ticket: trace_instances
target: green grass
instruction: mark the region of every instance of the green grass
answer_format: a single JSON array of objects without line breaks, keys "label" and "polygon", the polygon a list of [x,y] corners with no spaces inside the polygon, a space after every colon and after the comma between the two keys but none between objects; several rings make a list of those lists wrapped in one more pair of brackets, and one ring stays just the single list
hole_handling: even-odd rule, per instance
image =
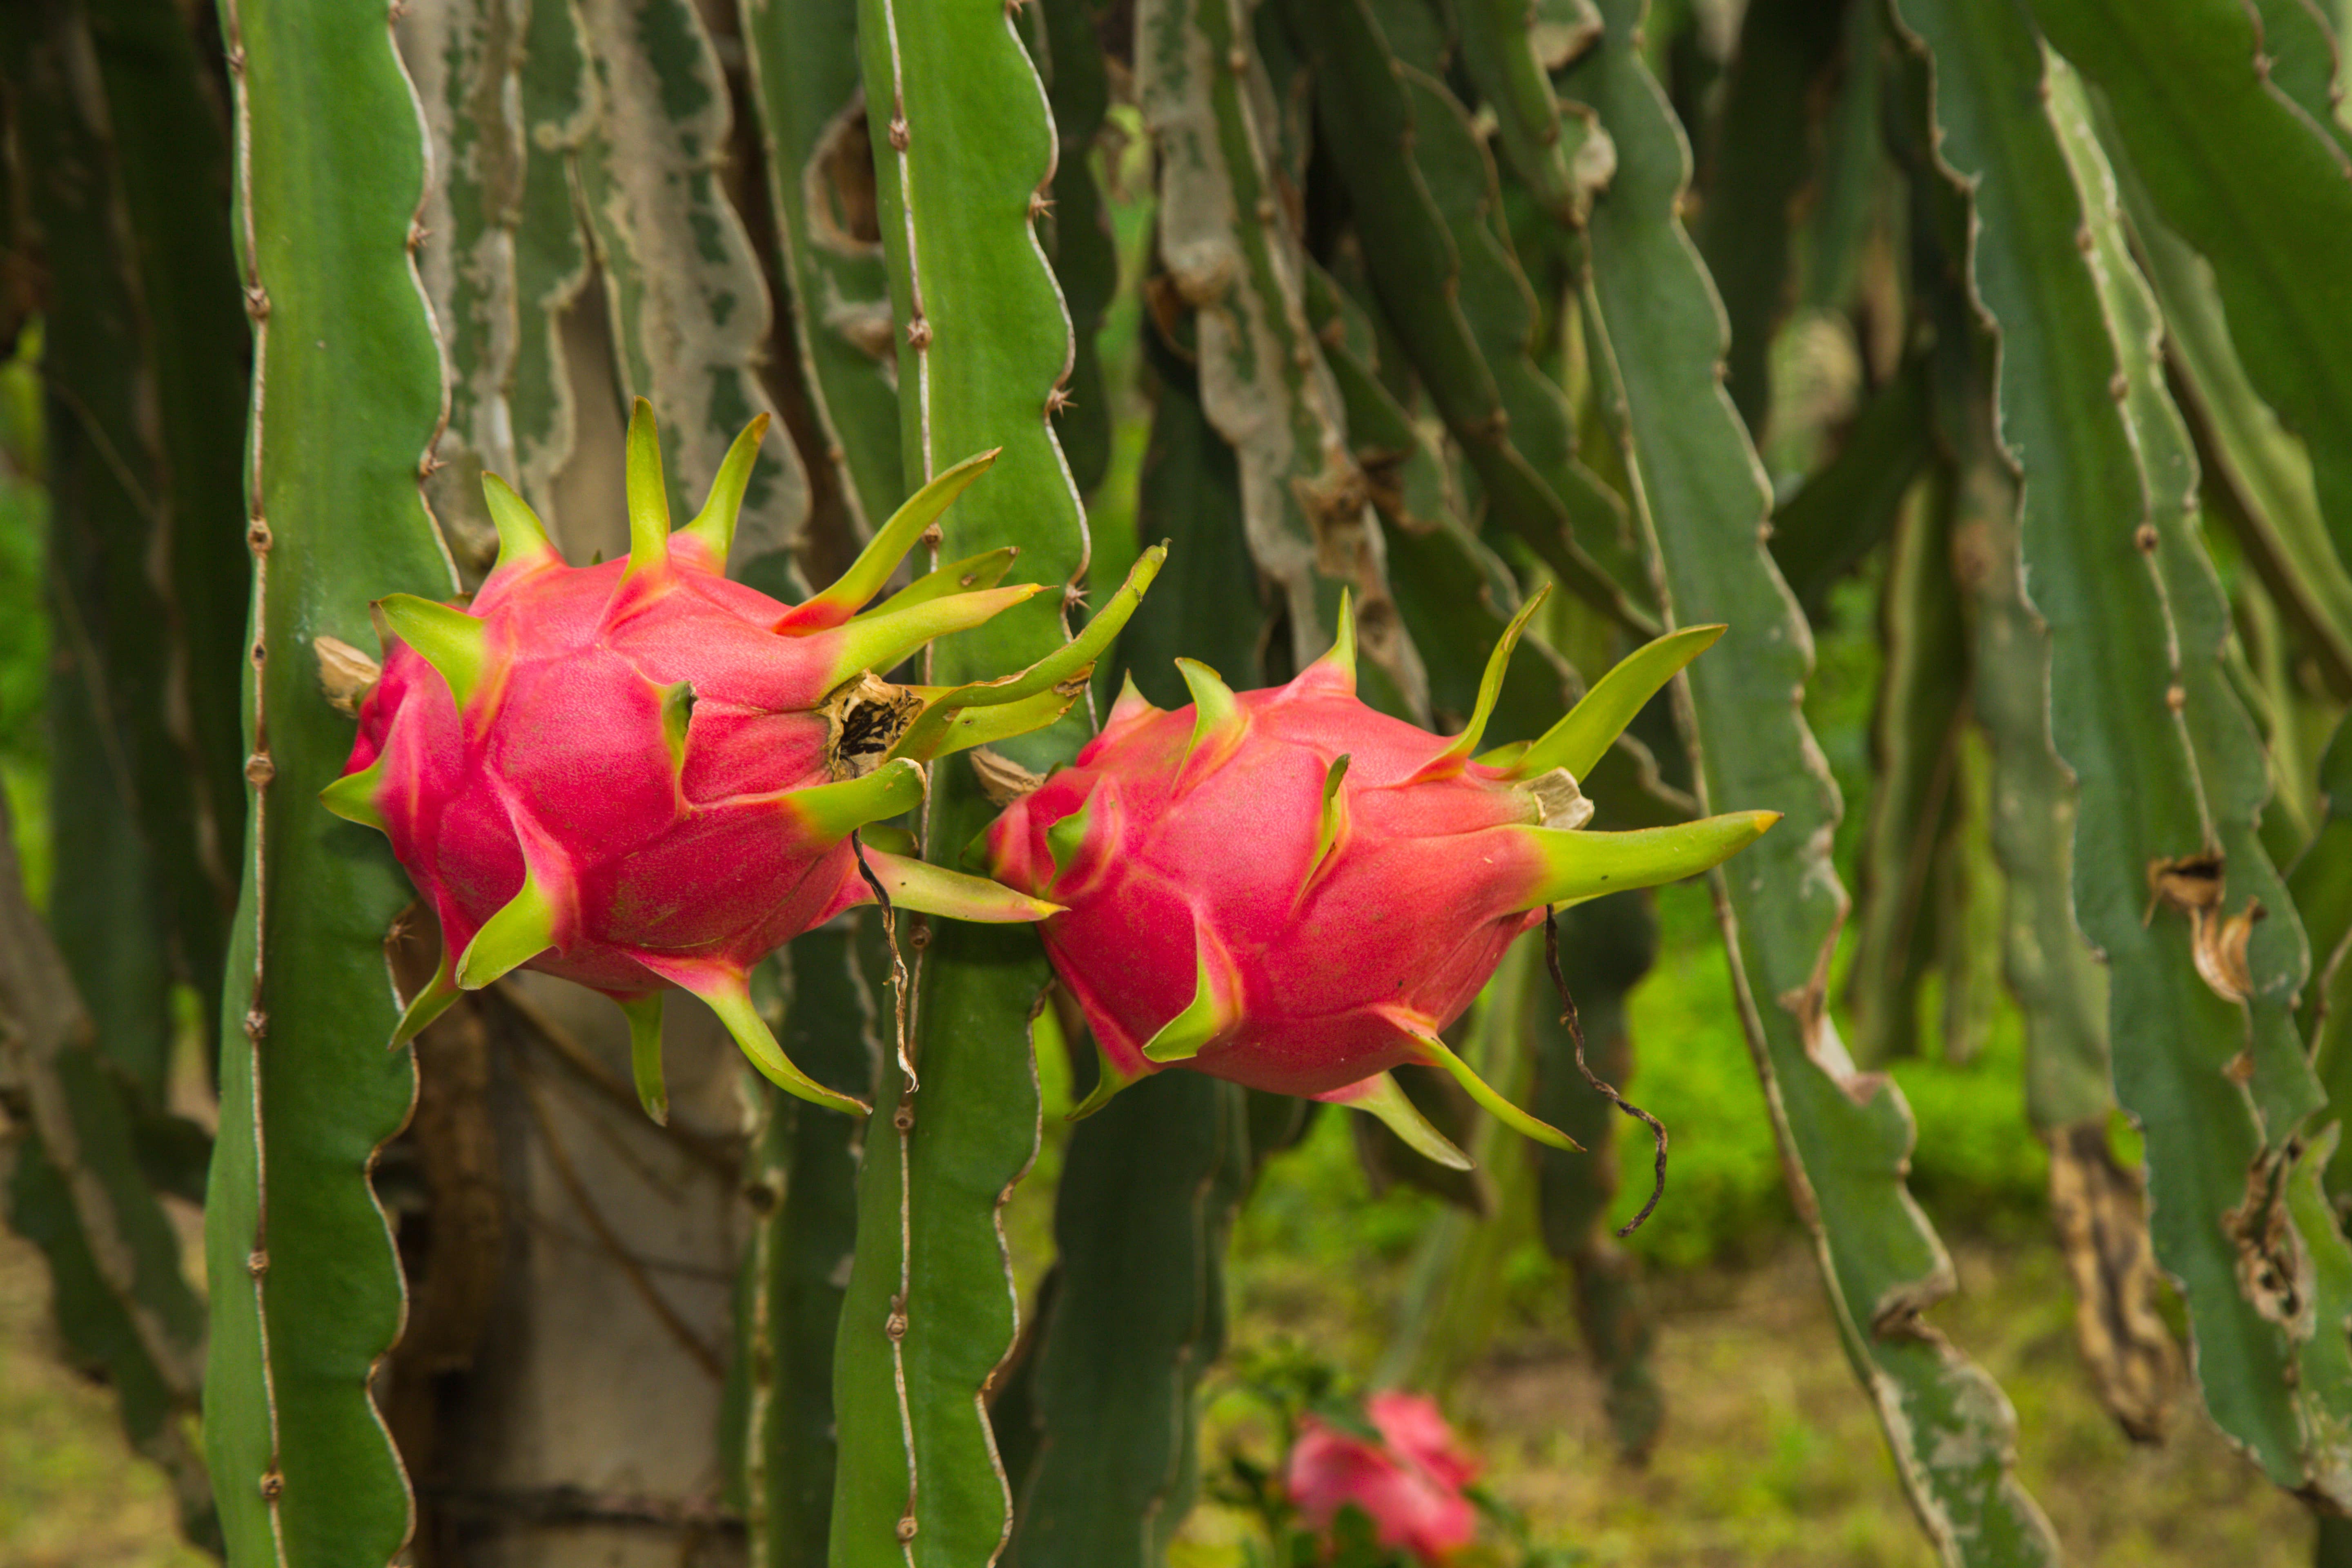
[{"label": "green grass", "polygon": [[[1626,1092],[1665,1121],[1674,1138],[1667,1199],[1629,1245],[1654,1263],[1683,1269],[1768,1251],[1794,1226],[1761,1094],[1733,1008],[1730,983],[1709,900],[1701,887],[1683,886],[1660,892],[1663,950],[1658,966],[1629,1000],[1630,1022],[1638,1067]],[[1911,1189],[1939,1225],[2003,1234],[2038,1224],[2045,1209],[2047,1155],[2024,1120],[2021,1026],[2013,1007],[2002,1006],[1983,1050],[1963,1066],[1925,1057],[1891,1063],[1890,1072],[1912,1109],[1917,1130]],[[1647,1142],[1620,1137],[1621,1191],[1645,1190],[1651,1156]]]}]

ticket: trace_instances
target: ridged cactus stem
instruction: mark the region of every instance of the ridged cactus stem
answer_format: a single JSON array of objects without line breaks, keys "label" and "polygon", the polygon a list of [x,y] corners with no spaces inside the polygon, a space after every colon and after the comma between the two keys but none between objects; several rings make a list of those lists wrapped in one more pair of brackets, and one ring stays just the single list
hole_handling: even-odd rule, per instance
[{"label": "ridged cactus stem", "polygon": [[[2110,0],[2047,0],[2033,11],[2053,44],[2102,91],[2119,140],[2164,220],[2206,257],[2252,387],[2307,445],[2319,508],[2339,561],[2352,563],[2352,321],[2337,258],[2352,246],[2352,155],[2329,115],[2317,123],[2282,89],[2298,75],[2326,74],[2329,48],[2324,27],[2294,7],[2200,5],[2152,9]],[[2270,172],[2262,183],[2230,176],[2242,166]],[[2289,51],[2309,57],[2306,62],[2274,64]],[[2199,113],[2179,113],[2182,101],[2196,102]]]},{"label": "ridged cactus stem", "polygon": [[888,331],[884,261],[870,247],[844,244],[837,220],[822,199],[826,182],[856,167],[848,154],[864,137],[856,32],[857,0],[739,0],[746,58],[761,112],[781,281],[796,306],[793,336],[810,403],[856,536],[887,516],[901,493],[897,390],[865,334]]},{"label": "ridged cactus stem", "polygon": [[1137,1086],[1073,1132],[1056,1204],[1057,1278],[1025,1366],[1034,1430],[1004,1436],[1007,1447],[1035,1450],[1022,1483],[1020,1522],[1004,1560],[1014,1568],[1156,1568],[1190,1499],[1195,1471],[1193,1389],[1222,1345],[1223,1306],[1219,1258],[1251,1163],[1244,1099],[1237,1087],[1190,1073],[1171,1073]]},{"label": "ridged cactus stem", "polygon": [[[769,352],[772,313],[760,258],[724,187],[722,172],[732,133],[732,97],[713,41],[694,0],[579,0],[560,9],[580,19],[596,119],[572,165],[594,236],[622,390],[654,401],[673,460],[666,486],[674,506],[709,488],[737,433],[770,403],[758,366]],[[779,553],[793,542],[808,511],[808,483],[793,445],[780,426],[767,430],[743,505],[745,541],[733,572],[772,590],[795,585],[790,558]],[[752,567],[761,555],[778,556],[768,569]]]},{"label": "ridged cactus stem", "polygon": [[1160,156],[1159,252],[1171,284],[1194,313],[1202,408],[1235,454],[1248,548],[1288,604],[1293,665],[1303,665],[1328,646],[1337,598],[1349,588],[1366,615],[1372,705],[1418,721],[1428,713],[1426,672],[1397,618],[1388,589],[1382,531],[1370,506],[1369,484],[1348,446],[1340,395],[1305,312],[1306,251],[1276,193],[1271,127],[1260,123],[1261,107],[1276,100],[1254,47],[1247,6],[1223,0],[1146,0],[1136,17],[1138,98]]},{"label": "ridged cactus stem", "polygon": [[[2121,405],[2147,479],[2147,524],[2158,539],[2154,550],[2136,540],[2176,639],[2177,678],[2165,700],[2178,714],[2209,818],[2207,847],[2220,851],[2222,873],[2210,908],[2187,912],[2200,979],[2242,1008],[2242,1060],[2250,1070],[2247,1095],[2264,1139],[2259,1178],[2269,1189],[2259,1223],[2242,1219],[2242,1237],[2287,1219],[2301,1240],[2298,1287],[2320,1322],[2340,1321],[2352,1311],[2352,1256],[2335,1214],[2317,1195],[2326,1145],[2303,1132],[2326,1102],[2294,1017],[2310,972],[2310,951],[2298,910],[2255,828],[2272,788],[2262,741],[2222,663],[2233,631],[2228,602],[2200,539],[2194,500],[2200,474],[2189,434],[2168,391],[2155,299],[2138,272],[2124,231],[2115,180],[2094,131],[2088,93],[2071,68],[2053,58],[2047,66],[2051,116],[2083,204],[2093,269],[2114,323],[2126,393]],[[2284,1390],[2302,1407],[2305,1464],[2317,1491],[2339,1507],[2352,1497],[2352,1475],[2336,1443],[2309,1433],[2343,1430],[2352,1413],[2352,1349],[2338,1336],[2323,1333],[2295,1341]],[[2262,1245],[2286,1250],[2271,1231]]]},{"label": "ridged cactus stem", "polygon": [[240,253],[256,342],[246,535],[255,559],[247,702],[249,845],[224,1011],[221,1118],[206,1211],[213,1332],[205,1384],[205,1432],[232,1565],[382,1564],[402,1548],[412,1521],[406,1481],[371,1394],[371,1379],[402,1321],[404,1282],[368,1174],[376,1149],[407,1116],[415,1080],[409,1053],[383,1050],[400,1009],[385,981],[383,941],[411,892],[374,836],[335,818],[316,799],[351,747],[352,724],[321,692],[313,638],[369,644],[368,600],[404,588],[439,599],[457,584],[418,486],[444,408],[441,359],[414,265],[426,157],[417,111],[378,4],[234,0],[221,8],[235,93]]},{"label": "ridged cactus stem", "polygon": [[1476,476],[1495,521],[1522,537],[1564,585],[1637,632],[1654,634],[1649,588],[1624,548],[1622,505],[1576,458],[1566,401],[1529,358],[1534,300],[1528,279],[1484,211],[1496,205],[1494,167],[1464,109],[1433,73],[1441,61],[1401,57],[1370,0],[1286,0],[1280,9],[1322,87],[1314,97],[1318,136],[1351,200],[1368,279],[1408,359]]},{"label": "ridged cactus stem", "polygon": [[[1933,144],[1952,183],[1971,196],[1969,286],[2002,340],[1995,384],[1998,430],[2021,479],[2021,563],[2029,595],[2051,629],[2050,736],[2082,788],[2074,834],[2073,904],[2076,923],[2105,956],[2116,1097],[2147,1131],[2151,1226],[2158,1262],[2181,1284],[2207,1405],[2215,1421],[2281,1484],[2342,1495],[2344,1469],[2314,1433],[2341,1429],[2345,1350],[2337,1335],[2298,1340],[2283,1326],[2279,1280],[2304,1310],[2338,1318],[2343,1241],[2331,1228],[2305,1232],[2298,1201],[2311,1158],[2290,1134],[2318,1097],[2307,1066],[2264,1016],[2274,957],[2249,943],[2234,997],[2200,972],[2200,952],[2268,868],[2225,819],[2243,809],[2230,765],[2203,748],[2217,722],[2211,643],[2195,623],[2194,542],[2183,515],[2194,472],[2150,357],[2145,289],[2119,243],[2104,161],[2088,140],[2074,83],[2017,13],[1903,0],[1898,13],[1916,65],[1922,44],[1933,50]],[[2282,1275],[2267,1262],[2271,1243],[2305,1260]]]},{"label": "ridged cactus stem", "polygon": [[1763,473],[1717,375],[1725,349],[1721,310],[1675,212],[1688,177],[1688,151],[1637,46],[1642,0],[1603,0],[1606,37],[1564,78],[1560,90],[1593,105],[1620,151],[1618,176],[1591,218],[1592,279],[1585,291],[1589,349],[1620,393],[1626,465],[1652,560],[1675,620],[1726,623],[1723,643],[1690,670],[1677,710],[1696,765],[1698,795],[1785,809],[1790,818],[1717,881],[1717,900],[1744,1020],[1799,1208],[1813,1229],[1834,1314],[1850,1359],[1879,1410],[1898,1476],[1949,1563],[2029,1563],[2055,1560],[2055,1535],[2012,1473],[2015,1418],[1991,1379],[1910,1311],[1890,1323],[1888,1302],[1927,1304],[1950,1289],[1950,1260],[1903,1184],[1915,1127],[1898,1091],[1855,1076],[1822,993],[1829,950],[1847,904],[1828,859],[1839,804],[1822,755],[1788,698],[1809,675],[1810,640],[1759,538],[1770,500]]},{"label": "ridged cactus stem", "polygon": [[[955,689],[1035,662],[1060,648],[1088,553],[1083,510],[1049,424],[1074,362],[1070,322],[1033,229],[1049,192],[1058,149],[1043,88],[1006,8],[990,3],[919,6],[895,0],[862,0],[858,34],[897,339],[901,448],[908,488],[920,487],[971,453],[1002,447],[992,473],[930,534],[932,564],[1015,545],[1020,574],[1049,588],[930,656],[926,683]],[[835,1568],[967,1568],[993,1560],[1011,1530],[1011,1494],[982,1402],[1013,1342],[1016,1309],[995,1214],[1036,1148],[1037,1088],[1025,1033],[1045,980],[1042,953],[1027,932],[940,922],[919,951],[898,1068],[886,1074],[863,1155],[856,1259],[843,1306],[835,1373],[840,1448],[829,1554]],[[929,860],[949,867],[993,813],[968,764],[947,756],[934,766],[924,830]],[[1039,772],[1071,756],[1090,725],[1076,712],[1052,727],[997,742],[1011,760]],[[903,1062],[909,1047],[921,1067],[919,1092]]]}]

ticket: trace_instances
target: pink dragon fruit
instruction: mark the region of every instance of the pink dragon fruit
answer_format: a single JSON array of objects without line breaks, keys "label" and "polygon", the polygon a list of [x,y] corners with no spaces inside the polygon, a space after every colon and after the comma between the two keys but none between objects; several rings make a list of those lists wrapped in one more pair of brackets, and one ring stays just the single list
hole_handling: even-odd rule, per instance
[{"label": "pink dragon fruit", "polygon": [[701,515],[672,534],[650,406],[638,400],[626,445],[631,547],[627,559],[580,569],[565,565],[526,503],[494,476],[484,486],[501,543],[495,568],[466,608],[394,595],[377,605],[388,649],[345,773],[321,797],[340,816],[381,829],[442,922],[442,964],[401,1019],[394,1043],[408,1039],[456,998],[523,965],[565,977],[614,997],[630,1018],[639,1091],[656,1120],[664,1116],[659,1028],[664,989],[677,985],[709,1004],[758,1068],[793,1094],[847,1110],[867,1108],[810,1079],[785,1057],[749,1001],[748,969],[784,941],[884,889],[898,907],[979,921],[1035,921],[1052,906],[1002,887],[852,840],[856,830],[911,810],[923,797],[929,758],[1039,727],[1058,717],[1159,565],[1151,553],[1079,638],[1013,678],[955,689],[892,686],[877,678],[937,636],[977,626],[1041,587],[995,587],[1011,564],[1009,549],[943,567],[861,615],[918,537],[993,459],[990,453],[946,472],[906,503],[837,583],[790,607],[720,574],[766,418],[756,420],[728,453]]},{"label": "pink dragon fruit", "polygon": [[1478,1464],[1457,1447],[1453,1432],[1433,1401],[1424,1396],[1390,1390],[1366,1401],[1366,1413],[1381,1440],[1376,1444],[1308,1415],[1286,1465],[1285,1488],[1304,1521],[1318,1531],[1328,1531],[1341,1508],[1353,1503],[1370,1516],[1381,1545],[1407,1552],[1425,1564],[1443,1564],[1475,1538],[1476,1512],[1461,1489],[1475,1478]]},{"label": "pink dragon fruit", "polygon": [[1102,1056],[1101,1077],[1081,1116],[1142,1075],[1180,1065],[1258,1088],[1352,1104],[1380,1117],[1431,1158],[1464,1168],[1469,1162],[1415,1111],[1388,1070],[1411,1061],[1443,1066],[1498,1119],[1545,1142],[1575,1145],[1494,1091],[1439,1038],[1491,976],[1508,944],[1552,907],[1679,879],[1715,866],[1766,831],[1778,814],[1744,812],[1668,827],[1614,833],[1580,831],[1593,811],[1577,784],[1650,695],[1720,635],[1721,626],[1692,627],[1648,644],[1615,668],[1541,739],[1474,757],[1516,639],[1542,596],[1537,595],[1512,623],[1492,657],[1469,726],[1448,741],[1373,710],[1355,698],[1353,625],[1344,606],[1336,647],[1285,687],[1234,694],[1204,665],[1177,660],[1195,702],[1174,712],[1154,709],[1129,685],[1102,731],[1067,768],[1009,807],[986,833],[989,868],[1008,885],[1062,907],[1038,928],[1057,973],[1085,1012]]}]

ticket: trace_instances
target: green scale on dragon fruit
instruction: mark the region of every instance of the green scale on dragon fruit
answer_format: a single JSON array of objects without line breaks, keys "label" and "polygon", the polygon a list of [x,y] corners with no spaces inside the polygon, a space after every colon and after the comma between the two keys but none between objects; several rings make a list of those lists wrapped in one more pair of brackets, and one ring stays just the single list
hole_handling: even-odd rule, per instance
[{"label": "green scale on dragon fruit", "polygon": [[627,437],[628,558],[581,569],[566,565],[529,506],[495,476],[483,483],[501,543],[494,570],[465,607],[394,595],[378,604],[388,648],[345,773],[321,797],[339,815],[381,830],[442,923],[443,961],[400,1021],[394,1043],[412,1037],[457,997],[527,965],[611,995],[630,1018],[637,1085],[650,1115],[666,1116],[659,1039],[665,990],[687,989],[713,1007],[756,1068],[791,1093],[858,1114],[869,1107],[815,1082],[788,1060],[749,1000],[750,967],[793,936],[882,891],[900,909],[982,921],[1032,921],[1052,910],[1045,901],[855,839],[857,832],[919,806],[933,758],[1043,727],[1059,718],[1154,574],[1164,552],[1150,551],[1079,637],[1023,672],[954,689],[892,685],[877,678],[937,637],[978,626],[1043,586],[998,586],[1013,558],[1009,549],[942,566],[869,609],[907,552],[994,456],[984,453],[944,473],[907,502],[837,582],[798,605],[786,605],[721,574],[766,416],[733,443],[699,517],[671,531],[652,410],[639,399]]},{"label": "green scale on dragon fruit", "polygon": [[1101,1052],[1101,1077],[1081,1116],[1142,1075],[1181,1066],[1257,1088],[1350,1104],[1380,1117],[1429,1157],[1465,1169],[1469,1161],[1414,1110],[1389,1071],[1412,1061],[1445,1068],[1494,1116],[1531,1137],[1565,1148],[1573,1141],[1497,1094],[1439,1037],[1490,978],[1509,944],[1553,908],[1705,872],[1758,838],[1779,814],[1750,811],[1627,833],[1583,831],[1593,812],[1578,784],[1648,698],[1722,633],[1721,626],[1686,627],[1629,655],[1542,738],[1475,755],[1517,636],[1543,599],[1535,595],[1510,625],[1491,658],[1469,725],[1448,740],[1374,710],[1356,698],[1353,623],[1344,605],[1334,648],[1285,686],[1235,694],[1205,665],[1177,660],[1195,702],[1173,712],[1153,708],[1129,684],[1100,734],[1066,768],[1007,808],[986,833],[989,869],[1012,887],[1061,907],[1038,927],[1056,971],[1082,1007]]}]

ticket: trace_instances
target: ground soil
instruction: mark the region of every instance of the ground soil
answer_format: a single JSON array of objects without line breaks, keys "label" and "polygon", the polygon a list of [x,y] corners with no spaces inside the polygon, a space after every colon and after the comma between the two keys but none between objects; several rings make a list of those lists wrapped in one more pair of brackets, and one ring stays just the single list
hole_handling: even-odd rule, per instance
[{"label": "ground soil", "polygon": [[[1519,1310],[1449,1393],[1449,1407],[1486,1459],[1493,1489],[1529,1515],[1538,1539],[1580,1549],[1592,1563],[1680,1568],[1924,1568],[1935,1561],[1901,1497],[1873,1417],[1832,1331],[1810,1256],[1792,1245],[1756,1266],[1655,1280],[1658,1370],[1668,1399],[1668,1425],[1654,1458],[1641,1468],[1619,1461],[1601,1409],[1601,1385],[1561,1313]],[[2045,1243],[1961,1246],[1957,1259],[1963,1292],[1933,1318],[2002,1383],[2018,1407],[2021,1479],[2053,1518],[2073,1563],[2154,1568],[2278,1568],[2309,1562],[2310,1521],[2190,1409],[2161,1447],[2133,1446],[2095,1405],[2076,1364],[2064,1277]],[[176,1542],[162,1481],[123,1447],[107,1394],[58,1363],[39,1259],[24,1241],[0,1231],[0,1568],[195,1568],[206,1560]],[[1266,1272],[1244,1279],[1235,1336],[1242,1344],[1302,1336],[1348,1361],[1375,1348],[1393,1292],[1338,1295],[1324,1282]],[[1175,1553],[1175,1568],[1215,1568],[1238,1562],[1247,1521],[1212,1504],[1195,1515]],[[1263,1439],[1246,1415],[1211,1420],[1212,1470],[1222,1449]]]},{"label": "ground soil", "polygon": [[[1811,1254],[1793,1241],[1758,1266],[1653,1280],[1667,1425],[1651,1461],[1638,1468],[1620,1461],[1601,1409],[1602,1386],[1561,1313],[1522,1311],[1448,1391],[1447,1407],[1486,1461],[1492,1489],[1528,1515],[1538,1542],[1579,1549],[1589,1563],[1659,1568],[1932,1568],[1936,1559],[1902,1495],[1875,1421],[1833,1332]],[[2070,1563],[2154,1568],[2284,1568],[2310,1563],[2313,1525],[2305,1510],[2227,1444],[2189,1397],[2162,1446],[2134,1445],[2097,1405],[2076,1359],[2066,1280],[2053,1247],[2028,1239],[1958,1247],[1958,1294],[1930,1319],[2000,1381],[2018,1410],[2019,1477],[2053,1521]],[[1268,1278],[1245,1285],[1240,1342],[1301,1336],[1352,1359],[1380,1330],[1375,1299],[1350,1307],[1292,1281]],[[1217,1568],[1241,1561],[1247,1520],[1210,1505],[1189,1524],[1174,1568]],[[1264,1430],[1244,1413],[1210,1423],[1212,1450],[1265,1441]]]}]

